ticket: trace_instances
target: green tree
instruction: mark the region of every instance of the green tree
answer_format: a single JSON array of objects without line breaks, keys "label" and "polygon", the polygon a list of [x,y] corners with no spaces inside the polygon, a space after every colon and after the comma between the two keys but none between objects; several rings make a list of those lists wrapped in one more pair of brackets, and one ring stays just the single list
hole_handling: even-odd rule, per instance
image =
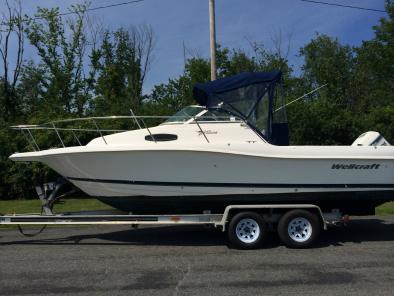
[{"label": "green tree", "polygon": [[300,49],[300,54],[304,59],[304,64],[302,68],[304,78],[310,83],[310,87],[314,88],[321,85],[326,84],[325,99],[339,107],[349,107],[353,104],[355,99],[352,90],[352,80],[354,69],[354,62],[353,51],[351,47],[347,45],[341,45],[338,40],[325,35],[318,35],[306,45]]},{"label": "green tree", "polygon": [[73,14],[74,18],[64,21],[57,8],[49,9],[43,8],[39,8],[34,18],[30,18],[26,30],[27,37],[31,45],[35,47],[40,58],[41,62],[36,66],[41,76],[40,81],[42,88],[39,104],[39,109],[42,110],[43,117],[52,118],[62,117],[66,114],[75,114],[79,116],[84,114],[89,102],[90,97],[89,90],[84,77],[84,64],[85,52],[87,45],[87,38],[85,33],[86,21],[86,13],[87,5],[73,5],[70,10]]},{"label": "green tree", "polygon": [[155,86],[145,102],[145,112],[149,114],[155,114],[170,115],[188,105],[196,104],[193,98],[192,90],[195,83],[209,81],[210,73],[210,66],[208,60],[200,58],[191,58],[186,61],[186,63],[183,75],[176,79],[169,79],[168,83]]},{"label": "green tree", "polygon": [[[24,27],[25,23],[22,14],[22,7],[20,1],[15,1],[15,7],[11,6],[8,1],[5,1],[6,14],[5,12],[0,20],[0,101],[0,116],[7,121],[13,122],[14,118],[20,115],[19,105],[20,103],[20,97],[16,90],[20,74],[23,67],[24,37]],[[15,62],[11,63],[11,50],[16,52],[16,57]],[[11,46],[12,41],[14,41],[13,46]]]},{"label": "green tree", "polygon": [[95,114],[100,115],[116,114],[125,115],[129,115],[129,107],[138,112],[140,108],[144,97],[142,93],[143,89],[143,85],[151,60],[151,56],[154,45],[154,38],[152,29],[148,26],[143,26],[139,27],[132,27],[128,30],[121,28],[113,32],[106,31],[103,35],[101,46],[97,49],[93,50],[91,56],[91,63],[95,74],[94,79],[95,84],[94,89],[95,98],[93,104]]},{"label": "green tree", "polygon": [[380,19],[380,23],[374,27],[375,36],[372,40],[364,41],[361,47],[356,49],[357,55],[356,75],[357,85],[360,95],[360,102],[358,110],[363,114],[363,125],[364,129],[380,131],[391,143],[394,142],[394,125],[392,124],[394,111],[394,103],[393,99],[394,87],[394,1],[386,1],[386,8],[388,17]]}]

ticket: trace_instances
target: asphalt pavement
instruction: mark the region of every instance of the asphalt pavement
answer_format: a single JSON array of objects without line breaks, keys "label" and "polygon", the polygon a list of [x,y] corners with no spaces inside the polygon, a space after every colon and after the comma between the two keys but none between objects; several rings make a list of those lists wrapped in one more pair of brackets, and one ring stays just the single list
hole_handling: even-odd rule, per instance
[{"label": "asphalt pavement", "polygon": [[274,233],[263,248],[250,251],[235,250],[228,246],[226,236],[218,230],[201,227],[147,227],[135,229],[125,226],[64,227],[49,228],[37,237],[22,237],[16,229],[0,229],[0,295],[209,295],[394,295],[394,216],[356,218],[346,227],[336,228],[323,232],[319,242],[314,248],[299,250],[285,248]]}]

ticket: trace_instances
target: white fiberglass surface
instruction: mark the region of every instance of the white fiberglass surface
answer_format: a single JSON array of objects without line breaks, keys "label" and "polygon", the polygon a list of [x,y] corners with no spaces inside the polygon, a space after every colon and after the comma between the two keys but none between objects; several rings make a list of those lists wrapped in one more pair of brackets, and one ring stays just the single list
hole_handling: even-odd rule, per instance
[{"label": "white fiberglass surface", "polygon": [[[98,179],[127,180],[141,181],[145,180],[165,182],[197,182],[236,183],[262,183],[273,184],[277,183],[288,184],[368,184],[373,183],[392,184],[394,172],[393,162],[375,160],[379,167],[360,169],[341,168],[333,167],[333,159],[280,159],[198,151],[152,151],[141,151],[72,153],[67,155],[56,155],[45,157],[42,161],[62,174],[71,177],[78,177]],[[370,160],[357,160],[357,164],[369,166]],[[339,164],[351,165],[349,161],[340,161]]]},{"label": "white fiberglass surface", "polygon": [[[221,122],[217,121],[214,123],[203,121],[197,123],[193,122],[181,124],[177,123],[171,124],[165,124],[150,128],[149,130],[143,129],[119,133],[105,136],[106,143],[101,137],[94,138],[87,146],[91,147],[96,146],[104,147],[126,145],[136,146],[148,148],[151,147],[168,147],[176,144],[176,147],[181,147],[192,146],[197,148],[200,145],[211,144],[223,142],[228,143],[233,142],[240,142],[245,143],[263,141],[248,126],[238,121],[231,121]],[[165,141],[161,142],[147,141],[145,138],[151,134],[168,134],[176,136],[174,141]]]}]

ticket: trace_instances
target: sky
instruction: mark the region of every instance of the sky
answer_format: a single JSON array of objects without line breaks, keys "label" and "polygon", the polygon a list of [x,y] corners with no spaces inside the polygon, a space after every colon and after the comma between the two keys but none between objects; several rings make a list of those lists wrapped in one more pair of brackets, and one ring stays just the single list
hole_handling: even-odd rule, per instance
[{"label": "sky", "polygon": [[[217,42],[223,46],[231,48],[241,48],[251,52],[250,41],[263,44],[267,49],[274,49],[273,39],[277,38],[281,33],[285,49],[290,39],[290,50],[288,59],[297,71],[302,63],[301,59],[298,55],[299,49],[313,38],[317,32],[337,38],[342,44],[359,45],[364,41],[373,37],[373,26],[379,23],[379,18],[387,15],[382,13],[308,3],[297,0],[216,0],[216,20]],[[190,54],[209,57],[209,25],[208,0],[144,0],[143,2],[89,12],[93,16],[102,21],[104,26],[114,30],[121,26],[148,24],[152,26],[156,39],[156,44],[153,54],[154,58],[144,86],[144,92],[149,92],[155,84],[165,83],[171,78],[177,78],[183,71],[184,62],[183,43]],[[67,12],[67,7],[74,3],[81,3],[81,0],[62,1],[58,0],[22,0],[23,12],[29,15],[33,15],[37,6],[44,7],[59,7],[61,12]],[[384,0],[325,0],[326,2],[346,4],[384,10]],[[125,2],[125,0],[91,0],[91,8],[115,3]],[[33,48],[27,46],[25,59],[36,59],[36,54]],[[0,13],[4,12],[5,6],[0,4]]]}]

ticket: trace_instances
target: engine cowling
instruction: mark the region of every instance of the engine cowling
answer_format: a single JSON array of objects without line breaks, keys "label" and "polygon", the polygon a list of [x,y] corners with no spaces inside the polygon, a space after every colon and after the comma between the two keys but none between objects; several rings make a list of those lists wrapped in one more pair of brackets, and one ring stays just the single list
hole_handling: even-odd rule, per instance
[{"label": "engine cowling", "polygon": [[362,134],[353,142],[351,146],[390,146],[390,144],[380,133],[373,131],[369,131],[367,132]]}]

